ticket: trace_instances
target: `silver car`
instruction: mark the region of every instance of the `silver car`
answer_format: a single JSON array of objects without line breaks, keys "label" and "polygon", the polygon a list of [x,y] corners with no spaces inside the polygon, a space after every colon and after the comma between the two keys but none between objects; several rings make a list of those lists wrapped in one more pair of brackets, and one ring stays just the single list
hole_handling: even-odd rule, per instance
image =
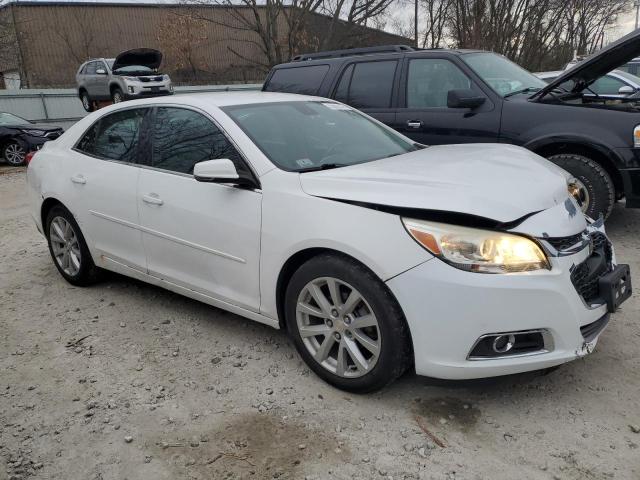
[{"label": "silver car", "polygon": [[95,109],[97,101],[110,101],[117,103],[129,99],[154,96],[169,95],[173,94],[173,87],[169,76],[158,71],[162,58],[162,53],[153,49],[140,48],[126,51],[112,59],[102,58],[89,60],[81,65],[76,75],[78,94],[85,110],[90,112]]}]

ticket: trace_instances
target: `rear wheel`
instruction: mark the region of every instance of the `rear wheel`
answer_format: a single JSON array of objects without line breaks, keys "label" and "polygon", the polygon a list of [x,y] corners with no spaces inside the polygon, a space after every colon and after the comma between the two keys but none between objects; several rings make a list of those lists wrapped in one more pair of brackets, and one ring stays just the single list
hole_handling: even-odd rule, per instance
[{"label": "rear wheel", "polygon": [[82,92],[81,96],[80,97],[83,107],[85,111],[90,112],[94,111],[94,107],[93,103],[86,92]]},{"label": "rear wheel", "polygon": [[380,389],[400,376],[410,364],[411,352],[409,331],[400,308],[386,287],[371,271],[348,257],[328,254],[316,257],[301,266],[293,275],[287,288],[285,299],[285,312],[288,329],[300,354],[311,369],[327,382],[341,389],[353,392],[366,392]]},{"label": "rear wheel", "polygon": [[14,166],[19,166],[24,164],[27,151],[18,142],[12,141],[4,145],[2,152],[3,158],[9,165]]},{"label": "rear wheel", "polygon": [[112,101],[115,105],[115,103],[120,103],[124,100],[124,96],[122,90],[118,87],[117,87],[113,89],[112,94]]},{"label": "rear wheel", "polygon": [[601,215],[606,219],[610,214],[613,208],[615,201],[615,188],[612,180],[610,176],[604,168],[593,160],[585,156],[576,154],[559,154],[548,157],[549,160],[569,172],[576,180],[575,184],[576,194],[579,200],[583,213],[594,219],[598,219]]},{"label": "rear wheel", "polygon": [[50,253],[56,267],[61,274],[69,283],[79,286],[86,286],[96,282],[99,278],[101,270],[94,264],[82,233],[72,214],[65,208],[59,205],[52,208],[48,213],[45,227]]}]

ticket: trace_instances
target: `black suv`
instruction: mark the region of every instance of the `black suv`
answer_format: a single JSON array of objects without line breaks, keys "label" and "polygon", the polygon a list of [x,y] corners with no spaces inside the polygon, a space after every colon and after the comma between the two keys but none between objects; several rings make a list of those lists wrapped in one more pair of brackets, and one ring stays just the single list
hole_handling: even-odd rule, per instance
[{"label": "black suv", "polygon": [[616,200],[626,197],[626,207],[640,207],[640,91],[623,99],[594,94],[588,87],[597,79],[640,53],[640,33],[632,33],[565,72],[548,85],[501,55],[485,51],[440,49],[418,50],[405,46],[376,47],[299,55],[289,63],[274,66],[267,77],[262,90],[313,95],[335,99],[359,109],[422,144],[501,142],[524,146],[567,170],[574,177],[573,184],[584,212],[593,218],[609,215]]}]

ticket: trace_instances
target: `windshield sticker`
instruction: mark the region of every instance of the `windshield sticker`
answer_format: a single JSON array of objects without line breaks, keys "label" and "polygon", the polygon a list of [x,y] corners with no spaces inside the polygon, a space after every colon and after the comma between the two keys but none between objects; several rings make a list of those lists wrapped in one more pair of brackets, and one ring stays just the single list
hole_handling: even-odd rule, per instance
[{"label": "windshield sticker", "polygon": [[331,103],[325,102],[327,103],[321,103],[325,106],[333,110],[351,110],[351,107],[342,104],[336,103]]},{"label": "windshield sticker", "polygon": [[300,159],[296,160],[296,162],[299,166],[304,168],[308,167],[312,167],[314,165],[312,161],[311,160],[307,158],[302,158],[304,159]]}]

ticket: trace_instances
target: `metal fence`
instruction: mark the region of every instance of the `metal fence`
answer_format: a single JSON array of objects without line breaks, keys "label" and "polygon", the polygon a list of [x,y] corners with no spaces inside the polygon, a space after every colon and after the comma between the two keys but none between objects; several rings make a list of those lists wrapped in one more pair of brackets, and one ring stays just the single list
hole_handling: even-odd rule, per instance
[{"label": "metal fence", "polygon": [[[32,121],[64,121],[77,120],[88,114],[84,110],[75,89],[25,89],[21,90],[0,90],[0,112],[9,112]],[[261,84],[234,84],[230,85],[188,86],[175,87],[175,94],[233,91],[256,90],[261,89]]]}]

